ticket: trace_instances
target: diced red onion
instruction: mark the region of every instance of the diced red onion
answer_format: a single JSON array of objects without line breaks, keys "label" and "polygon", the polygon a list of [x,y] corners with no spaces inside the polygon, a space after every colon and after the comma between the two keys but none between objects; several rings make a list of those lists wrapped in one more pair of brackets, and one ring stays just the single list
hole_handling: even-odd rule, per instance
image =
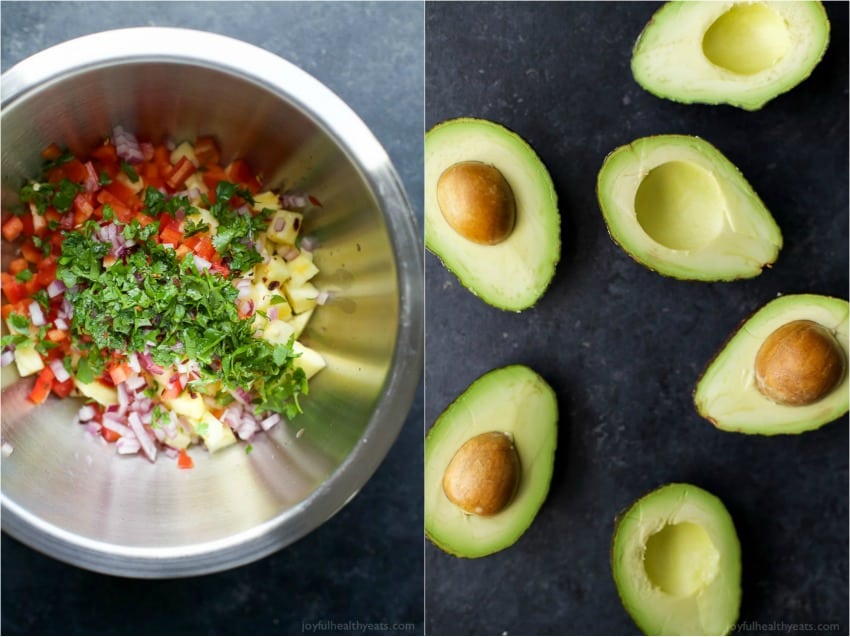
[{"label": "diced red onion", "polygon": [[156,461],[157,448],[154,442],[150,437],[143,425],[138,414],[132,411],[128,417],[128,425],[135,435],[141,444],[142,450],[151,462]]},{"label": "diced red onion", "polygon": [[287,262],[292,261],[300,255],[300,250],[294,247],[290,247],[285,253],[281,255]]},{"label": "diced red onion", "polygon": [[135,135],[125,130],[119,125],[114,128],[113,133],[113,141],[115,145],[117,156],[129,163],[136,163],[144,160],[144,155],[140,145]]},{"label": "diced red onion", "polygon": [[306,208],[309,199],[305,193],[297,192],[289,192],[281,194],[280,199],[282,207],[286,209],[297,209]]},{"label": "diced red onion", "polygon": [[128,358],[128,363],[133,372],[137,374],[141,372],[141,366],[138,357],[137,353],[131,352]]},{"label": "diced red onion", "polygon": [[120,416],[108,412],[103,414],[102,422],[103,426],[115,432],[121,436],[133,436],[132,430],[127,427],[122,421]]},{"label": "diced red onion", "polygon": [[149,142],[141,142],[139,145],[143,155],[144,161],[149,161],[154,158],[155,149],[153,144]]},{"label": "diced red onion", "polygon": [[63,383],[71,378],[70,374],[66,369],[61,359],[52,359],[48,365],[53,373],[55,378],[59,383]]},{"label": "diced red onion", "polygon": [[66,330],[70,327],[69,326],[66,320],[62,318],[57,318],[53,321],[55,329]]},{"label": "diced red onion", "polygon": [[121,437],[115,442],[118,453],[124,455],[137,453],[141,447],[140,441],[134,437]]},{"label": "diced red onion", "polygon": [[14,361],[14,350],[10,349],[4,349],[0,357],[0,366],[4,367],[10,364]]},{"label": "diced red onion", "polygon": [[138,355],[139,363],[144,370],[152,374],[157,375],[163,374],[165,370],[154,362],[149,352],[140,352]]},{"label": "diced red onion", "polygon": [[275,413],[260,421],[261,428],[265,431],[278,424],[281,420],[280,414]]},{"label": "diced red onion", "polygon": [[237,400],[244,405],[250,404],[251,400],[251,396],[247,391],[242,388],[237,388],[229,392]]},{"label": "diced red onion", "polygon": [[179,455],[179,451],[169,446],[165,446],[163,450],[164,450],[165,455],[170,458],[175,458]]},{"label": "diced red onion", "polygon": [[97,413],[95,408],[91,405],[82,405],[77,414],[77,417],[80,422],[83,423],[90,421],[94,419]]},{"label": "diced red onion", "polygon": [[204,271],[208,270],[212,266],[211,262],[195,254],[193,255],[195,264],[198,271]]},{"label": "diced red onion", "polygon": [[268,311],[267,314],[268,320],[273,321],[277,319],[278,317],[278,307],[276,306],[271,306]]},{"label": "diced red onion", "polygon": [[94,420],[89,421],[84,423],[80,423],[86,427],[87,432],[93,436],[99,436],[101,429],[101,424]]},{"label": "diced red onion", "polygon": [[302,238],[300,246],[302,251],[306,251],[310,252],[314,251],[317,246],[318,248],[318,240],[314,237],[306,236]]},{"label": "diced red onion", "polygon": [[37,301],[32,301],[29,306],[29,312],[31,321],[34,326],[42,326],[46,324],[45,316],[40,305]]},{"label": "diced red onion", "polygon": [[323,290],[318,293],[316,300],[317,305],[323,305],[329,300],[330,296],[329,292]]},{"label": "diced red onion", "polygon": [[243,418],[236,432],[238,437],[242,440],[247,440],[256,433],[259,429],[257,422],[252,418]]},{"label": "diced red onion", "polygon": [[139,374],[133,374],[127,378],[125,382],[127,389],[134,391],[138,390],[146,385],[146,381],[144,377]]},{"label": "diced red onion", "polygon": [[280,232],[284,229],[285,225],[285,221],[286,221],[284,217],[278,217],[275,221],[275,223],[273,229],[276,232]]},{"label": "diced red onion", "polygon": [[58,313],[58,316],[65,319],[71,319],[73,316],[73,306],[68,298],[64,297]]},{"label": "diced red onion", "polygon": [[122,382],[116,385],[119,409],[126,409],[129,405],[129,396],[126,384]]}]

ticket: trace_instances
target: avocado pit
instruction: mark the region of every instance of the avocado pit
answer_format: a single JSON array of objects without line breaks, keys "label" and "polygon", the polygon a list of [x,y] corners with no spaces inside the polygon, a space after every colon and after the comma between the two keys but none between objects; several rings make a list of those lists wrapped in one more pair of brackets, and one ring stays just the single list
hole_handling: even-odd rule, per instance
[{"label": "avocado pit", "polygon": [[447,223],[461,236],[476,243],[484,245],[494,245],[502,242],[510,235],[515,225],[516,213],[516,202],[510,186],[500,171],[493,166],[477,161],[463,161],[452,165],[441,174],[437,183],[437,199],[442,214]]},{"label": "avocado pit", "polygon": [[511,437],[505,433],[493,431],[480,434],[468,440],[459,448],[446,468],[442,482],[444,493],[449,500],[466,513],[481,516],[492,516],[504,510],[510,503],[516,493],[520,477],[520,466],[519,457]]},{"label": "avocado pit", "polygon": [[842,379],[845,371],[845,359],[842,348],[832,333],[820,324],[809,320],[795,320],[784,325],[769,335],[760,348],[755,359],[755,382],[759,391],[775,403],[792,406],[804,406],[818,402],[832,392]]}]

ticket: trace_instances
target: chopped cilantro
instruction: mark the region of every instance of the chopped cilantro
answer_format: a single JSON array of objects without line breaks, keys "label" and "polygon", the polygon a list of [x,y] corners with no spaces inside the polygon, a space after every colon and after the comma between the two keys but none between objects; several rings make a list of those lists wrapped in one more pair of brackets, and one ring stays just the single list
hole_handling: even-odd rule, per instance
[{"label": "chopped cilantro", "polygon": [[15,275],[15,279],[20,282],[25,282],[31,279],[33,275],[32,271],[28,269],[24,269],[19,272]]},{"label": "chopped cilantro", "polygon": [[133,182],[138,182],[139,176],[133,166],[126,161],[122,160],[120,164],[120,168],[123,173]]}]

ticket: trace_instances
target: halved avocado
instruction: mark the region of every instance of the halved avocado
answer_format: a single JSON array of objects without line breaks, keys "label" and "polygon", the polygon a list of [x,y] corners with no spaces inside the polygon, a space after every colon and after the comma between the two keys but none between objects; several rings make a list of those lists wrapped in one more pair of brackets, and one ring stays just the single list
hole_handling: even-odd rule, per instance
[{"label": "halved avocado", "polygon": [[639,139],[616,149],[607,156],[598,174],[597,195],[610,235],[635,260],[664,275],[682,279],[713,281],[754,277],[775,261],[783,242],[781,233],[770,213],[737,168],[716,148],[701,138],[682,135],[658,135]]},{"label": "halved avocado", "polygon": [[[497,552],[514,544],[532,523],[547,495],[552,475],[557,438],[557,402],[553,390],[538,374],[523,365],[514,365],[491,371],[477,379],[440,415],[427,435],[425,445],[425,535],[441,549],[458,557],[477,558]],[[465,465],[472,474],[466,482],[478,483],[485,492],[494,492],[490,485],[503,483],[502,466],[514,473],[517,465],[497,458],[495,462],[489,452],[471,462],[463,462],[471,446],[483,449],[482,436],[497,441],[500,436],[509,440],[519,463],[515,484],[496,511],[488,510],[482,515],[462,508],[447,496],[447,487],[452,492],[458,464]],[[499,452],[510,453],[506,446],[497,442],[494,446]]]},{"label": "halved avocado", "polygon": [[741,570],[740,545],[732,519],[722,502],[715,496],[692,484],[672,483],[643,496],[618,518],[612,544],[612,572],[622,603],[639,628],[647,635],[724,635],[729,633],[738,618],[741,594]]},{"label": "halved avocado", "polygon": [[668,2],[657,11],[640,35],[634,47],[631,65],[634,78],[644,89],[660,97],[684,103],[730,104],[748,110],[757,110],[773,98],[791,89],[808,77],[823,56],[828,44],[830,25],[821,2]]},{"label": "halved avocado", "polygon": [[[555,189],[548,171],[533,149],[517,134],[495,123],[480,119],[460,118],[444,122],[431,129],[425,137],[425,246],[438,257],[466,288],[489,304],[504,310],[520,311],[534,305],[552,280],[560,254],[560,220]],[[493,177],[483,177],[478,181],[485,186],[469,186],[470,190],[496,190],[499,207],[513,205],[513,212],[500,210],[499,216],[511,217],[504,223],[497,224],[502,231],[495,233],[480,233],[480,237],[464,236],[462,227],[449,223],[461,213],[472,219],[465,227],[482,225],[478,218],[489,213],[471,210],[466,192],[453,197],[456,204],[447,209],[446,196],[441,203],[438,193],[443,178],[448,184],[448,172],[461,165],[478,166],[477,177],[487,168],[496,170]],[[506,181],[507,188],[500,182],[498,174]],[[455,174],[473,174],[470,170]]]},{"label": "halved avocado", "polygon": [[[696,385],[694,400],[698,412],[720,429],[750,434],[774,435],[779,434],[794,434],[815,429],[833,421],[847,412],[849,399],[847,366],[848,354],[849,313],[847,300],[812,294],[781,296],[766,304],[742,324],[709,365]],[[782,404],[760,391],[756,370],[759,354],[766,341],[778,330],[797,322],[803,322],[822,334],[827,354],[813,360],[815,349],[809,340],[801,341],[803,348],[799,355],[802,374],[815,373],[823,384],[823,396],[808,404]],[[835,362],[830,367],[839,366],[836,372],[825,373],[829,357]],[[780,345],[793,353],[795,344],[786,342]],[[792,374],[788,382],[800,384],[805,378],[796,379]],[[835,354],[829,356],[830,342]],[[812,338],[803,334],[792,338]]]}]

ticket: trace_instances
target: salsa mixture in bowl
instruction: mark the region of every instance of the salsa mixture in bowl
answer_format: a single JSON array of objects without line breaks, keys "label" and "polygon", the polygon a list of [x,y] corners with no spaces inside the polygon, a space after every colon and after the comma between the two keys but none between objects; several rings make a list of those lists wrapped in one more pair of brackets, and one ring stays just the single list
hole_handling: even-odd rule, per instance
[{"label": "salsa mixture in bowl", "polygon": [[19,206],[4,216],[2,236],[17,245],[14,257],[2,278],[2,315],[10,332],[2,337],[2,364],[14,363],[20,376],[36,376],[28,400],[39,405],[51,394],[86,398],[75,419],[124,454],[142,454],[154,462],[160,450],[177,458],[178,468],[194,466],[186,448],[200,442],[211,452],[253,436],[300,412],[299,395],[308,391],[307,380],[326,365],[320,354],[296,341],[316,306],[327,298],[310,281],[319,271],[300,232],[304,211],[321,203],[305,194],[264,191],[247,162],[239,158],[222,167],[217,141],[208,135],[179,145],[141,141],[118,125],[112,136],[80,158],[52,143],[40,153],[45,161],[41,177],[22,186]]},{"label": "salsa mixture in bowl", "polygon": [[146,27],[105,31],[43,49],[2,74],[2,260],[2,448],[0,504],[4,532],[47,555],[96,571],[136,577],[172,577],[214,572],[259,559],[312,531],[345,506],[373,474],[395,441],[418,391],[422,368],[422,245],[413,212],[386,151],[354,112],[317,80],[269,51],[219,35],[182,29]]}]

